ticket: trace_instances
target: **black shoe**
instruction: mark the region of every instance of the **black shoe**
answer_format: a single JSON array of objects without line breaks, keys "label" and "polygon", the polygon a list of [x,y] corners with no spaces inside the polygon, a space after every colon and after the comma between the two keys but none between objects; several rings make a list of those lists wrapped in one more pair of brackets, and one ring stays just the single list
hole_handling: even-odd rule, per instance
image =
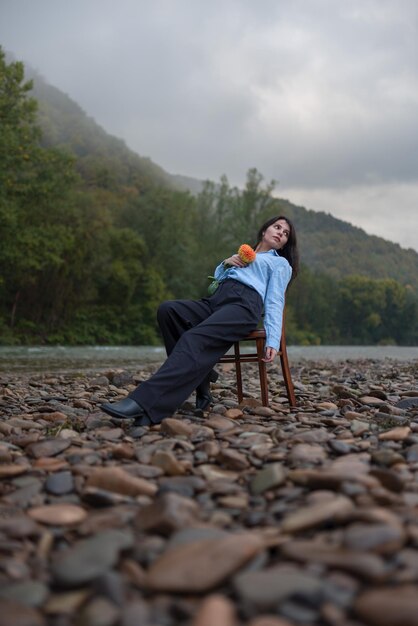
[{"label": "black shoe", "polygon": [[126,398],[118,402],[102,404],[100,408],[106,413],[114,418],[121,419],[135,419],[135,425],[142,426],[147,426],[152,425],[152,422],[143,409],[139,404],[130,398]]},{"label": "black shoe", "polygon": [[210,391],[210,382],[216,382],[219,376],[219,375],[215,370],[211,370],[211,371],[204,381],[196,388],[196,408],[204,411],[208,408],[213,401]]}]

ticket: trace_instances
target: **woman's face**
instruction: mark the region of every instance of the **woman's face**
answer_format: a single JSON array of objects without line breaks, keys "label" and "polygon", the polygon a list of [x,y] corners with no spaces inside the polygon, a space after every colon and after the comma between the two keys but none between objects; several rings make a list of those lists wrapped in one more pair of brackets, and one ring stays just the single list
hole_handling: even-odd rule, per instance
[{"label": "woman's face", "polygon": [[258,251],[267,251],[273,249],[277,250],[283,248],[289,240],[290,232],[290,227],[286,220],[279,219],[268,227],[265,231],[261,242]]}]

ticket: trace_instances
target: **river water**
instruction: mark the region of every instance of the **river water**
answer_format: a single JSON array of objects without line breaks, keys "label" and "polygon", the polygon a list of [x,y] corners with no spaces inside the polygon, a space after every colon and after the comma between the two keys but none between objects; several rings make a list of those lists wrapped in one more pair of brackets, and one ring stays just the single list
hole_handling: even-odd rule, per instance
[{"label": "river water", "polygon": [[[59,346],[37,347],[0,347],[0,372],[13,372],[28,373],[47,372],[101,371],[111,368],[121,368],[134,370],[144,365],[162,361],[165,357],[165,352],[163,347],[131,346],[92,346],[70,347]],[[289,346],[288,353],[290,364],[305,361],[329,360],[334,361],[364,359],[380,360],[384,359],[407,360],[413,361],[418,359],[418,347],[378,346]]]}]

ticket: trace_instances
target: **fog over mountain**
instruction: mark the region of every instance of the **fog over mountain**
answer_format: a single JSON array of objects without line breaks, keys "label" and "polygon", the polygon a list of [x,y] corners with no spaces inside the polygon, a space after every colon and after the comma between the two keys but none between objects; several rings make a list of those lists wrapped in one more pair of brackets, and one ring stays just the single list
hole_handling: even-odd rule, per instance
[{"label": "fog over mountain", "polygon": [[87,0],[2,0],[0,4],[0,45],[36,68],[47,80],[70,95],[109,132],[124,139],[128,146],[175,174],[216,180],[225,173],[233,184],[242,185],[248,167],[256,166],[265,176],[278,180],[277,193],[293,202],[330,213],[403,246],[418,249],[418,115],[418,4],[413,0],[350,0],[341,4],[331,0],[217,0],[208,3],[203,0]]}]

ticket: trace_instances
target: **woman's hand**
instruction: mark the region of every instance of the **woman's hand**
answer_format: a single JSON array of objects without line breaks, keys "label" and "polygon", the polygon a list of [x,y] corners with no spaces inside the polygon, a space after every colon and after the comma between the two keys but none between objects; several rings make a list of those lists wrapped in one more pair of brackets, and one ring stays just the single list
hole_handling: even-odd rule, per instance
[{"label": "woman's hand", "polygon": [[226,265],[237,267],[246,267],[247,264],[242,261],[238,254],[235,254],[230,257],[224,260],[223,263]]},{"label": "woman's hand", "polygon": [[277,350],[271,347],[266,347],[265,352],[265,356],[262,360],[265,362],[272,362],[275,358],[277,354]]}]

